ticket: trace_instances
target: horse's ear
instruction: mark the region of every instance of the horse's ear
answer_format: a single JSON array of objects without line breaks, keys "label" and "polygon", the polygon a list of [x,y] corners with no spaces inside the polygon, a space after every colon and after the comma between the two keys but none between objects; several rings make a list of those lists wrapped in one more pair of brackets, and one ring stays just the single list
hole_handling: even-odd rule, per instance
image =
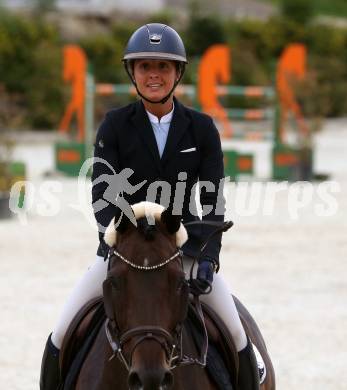
[{"label": "horse's ear", "polygon": [[175,234],[179,230],[181,222],[181,216],[179,215],[172,215],[172,213],[169,209],[165,209],[161,214],[161,219],[162,223],[166,226],[167,230],[170,234]]},{"label": "horse's ear", "polygon": [[130,223],[129,219],[126,216],[122,215],[121,214],[121,219],[118,223],[118,221],[116,221],[115,226],[116,231],[120,233],[124,233],[128,227]]}]

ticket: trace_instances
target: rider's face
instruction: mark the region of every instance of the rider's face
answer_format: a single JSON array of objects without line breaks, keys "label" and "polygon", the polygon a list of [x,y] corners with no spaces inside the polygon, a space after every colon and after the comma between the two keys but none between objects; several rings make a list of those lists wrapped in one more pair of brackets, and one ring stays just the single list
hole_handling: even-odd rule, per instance
[{"label": "rider's face", "polygon": [[165,97],[170,92],[179,76],[174,61],[149,59],[142,59],[140,60],[135,60],[134,67],[134,77],[138,88],[142,95],[151,100],[157,101]]}]

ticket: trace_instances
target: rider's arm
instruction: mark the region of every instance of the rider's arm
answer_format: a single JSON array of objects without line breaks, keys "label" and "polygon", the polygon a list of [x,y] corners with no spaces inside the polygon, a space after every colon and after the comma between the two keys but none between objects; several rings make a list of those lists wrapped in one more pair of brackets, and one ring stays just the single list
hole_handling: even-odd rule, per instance
[{"label": "rider's arm", "polygon": [[[93,186],[92,189],[92,199],[95,217],[98,224],[101,239],[104,231],[115,214],[115,207],[113,204],[107,203],[103,200],[103,195],[109,184],[107,182],[101,181],[97,184],[93,182],[102,175],[114,175],[114,172],[119,172],[119,167],[117,155],[117,150],[116,131],[110,113],[108,113],[100,126],[98,130],[94,147],[94,159],[92,177]],[[104,203],[105,207],[100,209],[101,204]]]},{"label": "rider's arm", "polygon": [[[200,193],[200,200],[202,207],[212,208],[212,211],[202,217],[203,220],[224,221],[225,205],[225,200],[223,194],[223,187],[224,171],[223,156],[219,134],[211,118],[208,118],[208,126],[205,126],[203,132],[204,132],[201,145],[201,161],[199,173],[199,182],[209,182],[208,187],[202,187]],[[219,263],[219,254],[221,247],[221,233],[210,240],[204,252],[204,258],[210,259],[218,265]],[[212,231],[216,228],[203,225],[203,239]]]}]

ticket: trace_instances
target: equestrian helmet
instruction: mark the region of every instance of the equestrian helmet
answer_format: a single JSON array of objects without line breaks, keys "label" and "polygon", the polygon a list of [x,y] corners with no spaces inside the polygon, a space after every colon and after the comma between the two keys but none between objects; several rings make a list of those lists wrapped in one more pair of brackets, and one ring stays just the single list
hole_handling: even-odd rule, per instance
[{"label": "equestrian helmet", "polygon": [[160,59],[177,61],[186,64],[187,62],[185,47],[181,38],[177,32],[174,29],[167,25],[159,23],[151,23],[143,26],[136,30],[132,35],[129,40],[124,53],[123,60],[125,62],[129,60],[142,59]]},{"label": "equestrian helmet", "polygon": [[[187,62],[185,47],[182,40],[177,32],[169,26],[158,23],[151,23],[143,26],[134,32],[130,38],[126,47],[122,61],[123,61],[125,69],[136,89],[139,96],[151,103],[160,103],[164,104],[170,97],[183,76]],[[158,101],[153,101],[149,99],[140,92],[136,83],[133,73],[133,67],[135,59],[150,59],[174,61],[179,74],[179,78],[175,82],[170,92],[162,99]]]}]

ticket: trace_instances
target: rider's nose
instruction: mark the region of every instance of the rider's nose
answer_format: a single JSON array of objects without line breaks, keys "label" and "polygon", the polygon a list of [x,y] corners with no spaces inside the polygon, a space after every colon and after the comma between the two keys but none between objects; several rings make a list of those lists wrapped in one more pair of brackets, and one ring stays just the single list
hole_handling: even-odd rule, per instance
[{"label": "rider's nose", "polygon": [[157,73],[153,72],[151,72],[150,77],[150,79],[154,80],[152,79],[157,79],[159,77]]}]

